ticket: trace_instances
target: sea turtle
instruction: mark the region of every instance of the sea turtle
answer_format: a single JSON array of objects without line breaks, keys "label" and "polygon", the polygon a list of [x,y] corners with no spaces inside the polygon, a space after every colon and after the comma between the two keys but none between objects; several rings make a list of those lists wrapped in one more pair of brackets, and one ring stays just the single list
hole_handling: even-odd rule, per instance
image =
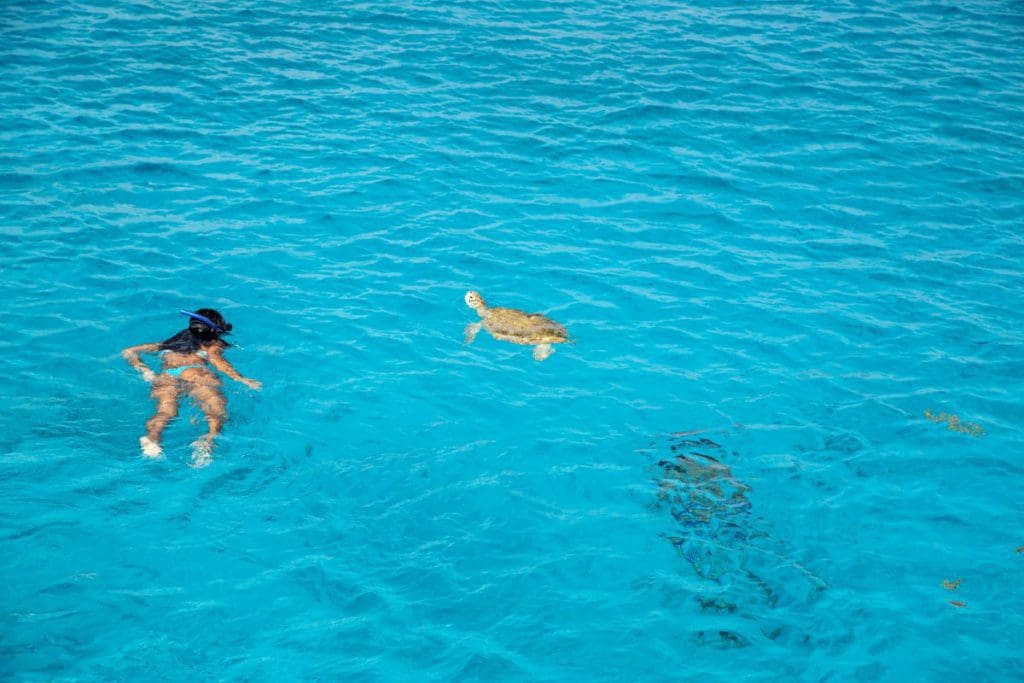
[{"label": "sea turtle", "polygon": [[524,345],[534,345],[533,356],[535,360],[542,361],[554,353],[553,344],[570,342],[568,333],[562,325],[540,314],[533,314],[510,308],[488,307],[478,292],[470,291],[465,296],[465,303],[480,315],[482,321],[468,324],[465,329],[465,343],[472,343],[479,331],[484,328],[496,339]]}]

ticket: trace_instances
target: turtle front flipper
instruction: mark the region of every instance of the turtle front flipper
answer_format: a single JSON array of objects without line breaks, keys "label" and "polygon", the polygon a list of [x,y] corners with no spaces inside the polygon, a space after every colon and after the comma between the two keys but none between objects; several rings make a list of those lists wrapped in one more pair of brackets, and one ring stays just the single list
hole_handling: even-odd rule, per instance
[{"label": "turtle front flipper", "polygon": [[533,352],[533,358],[537,361],[542,361],[552,355],[555,351],[551,344],[544,343],[546,344],[535,345]]},{"label": "turtle front flipper", "polygon": [[482,323],[470,323],[465,328],[464,337],[465,343],[469,344],[473,342],[476,336],[482,328]]}]

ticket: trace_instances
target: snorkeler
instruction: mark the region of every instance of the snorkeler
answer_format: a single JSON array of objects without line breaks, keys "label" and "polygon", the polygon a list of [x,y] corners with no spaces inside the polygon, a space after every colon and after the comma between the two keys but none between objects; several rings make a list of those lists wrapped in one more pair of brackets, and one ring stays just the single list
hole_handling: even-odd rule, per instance
[{"label": "snorkeler", "polygon": [[[122,356],[152,385],[151,396],[157,403],[156,412],[146,423],[146,435],[139,438],[143,455],[154,458],[163,455],[160,441],[163,430],[178,413],[178,403],[181,393],[187,393],[201,408],[208,424],[209,432],[192,444],[194,465],[205,465],[210,461],[214,438],[219,434],[226,418],[226,400],[220,390],[221,382],[210,366],[222,372],[230,378],[257,390],[261,388],[261,382],[241,376],[223,356],[223,351],[231,345],[222,339],[233,328],[216,309],[202,308],[194,312],[181,310],[182,314],[190,318],[188,327],[164,342],[136,345],[122,351]],[[162,358],[162,371],[155,374],[139,357],[142,353],[158,353]]]}]

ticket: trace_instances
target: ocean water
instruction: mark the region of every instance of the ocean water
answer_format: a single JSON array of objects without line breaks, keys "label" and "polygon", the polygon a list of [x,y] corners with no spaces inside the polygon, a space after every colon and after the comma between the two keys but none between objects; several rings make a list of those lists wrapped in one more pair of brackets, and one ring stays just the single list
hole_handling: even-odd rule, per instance
[{"label": "ocean water", "polygon": [[[1024,5],[1018,2],[463,1],[443,2],[11,2],[0,15],[0,680],[1009,681],[1024,675],[1024,515],[1018,493],[1024,469]],[[137,442],[152,408],[146,383],[118,355],[124,346],[165,339],[185,325],[178,308],[217,307],[235,327],[229,359],[264,390],[226,383],[231,418],[209,467],[191,468],[188,444],[203,431],[199,412],[188,403],[166,434],[164,460],[142,459]],[[565,324],[576,341],[539,364],[526,348],[481,337],[463,344],[469,288],[494,304],[544,313]]]}]

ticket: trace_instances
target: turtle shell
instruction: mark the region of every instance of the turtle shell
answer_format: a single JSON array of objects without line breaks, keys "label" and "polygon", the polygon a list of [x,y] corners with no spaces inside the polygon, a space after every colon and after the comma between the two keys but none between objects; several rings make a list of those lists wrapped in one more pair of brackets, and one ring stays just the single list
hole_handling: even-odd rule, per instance
[{"label": "turtle shell", "polygon": [[549,343],[565,343],[569,340],[567,331],[562,325],[540,314],[527,313],[516,309],[502,308],[490,308],[482,322],[485,329],[496,339],[524,345],[533,345]]}]

